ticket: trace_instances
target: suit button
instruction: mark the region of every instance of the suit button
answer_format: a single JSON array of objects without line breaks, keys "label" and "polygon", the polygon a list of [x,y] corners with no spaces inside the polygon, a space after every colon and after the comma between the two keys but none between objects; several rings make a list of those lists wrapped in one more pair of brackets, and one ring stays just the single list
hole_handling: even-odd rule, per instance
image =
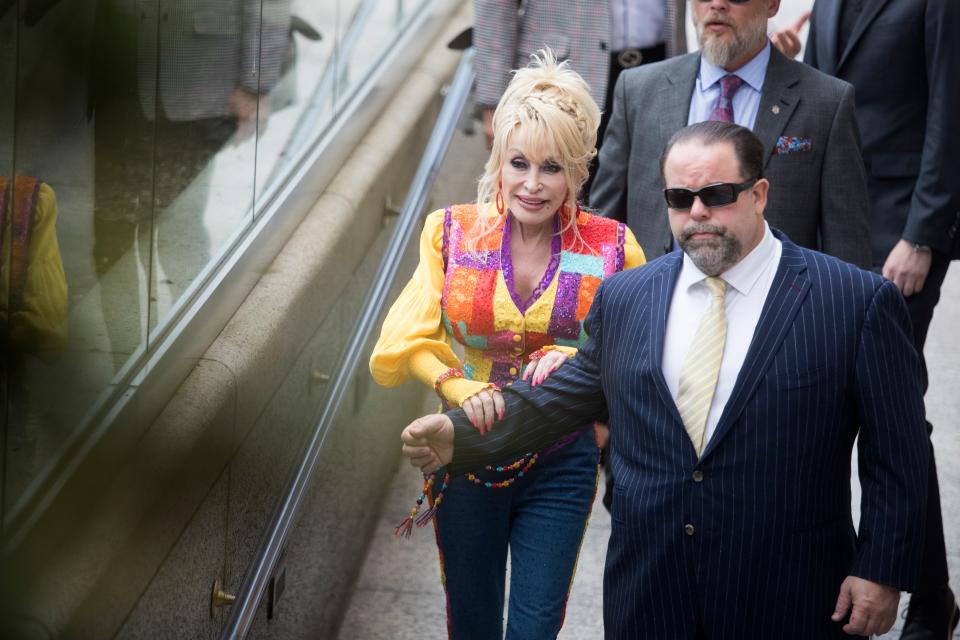
[{"label": "suit button", "polygon": [[513,339],[514,342],[520,342],[522,338],[519,334],[515,334],[512,339]]},{"label": "suit button", "polygon": [[695,529],[693,525],[688,523],[684,526],[684,530],[687,535],[689,536],[693,536],[695,532]]},{"label": "suit button", "polygon": [[703,482],[704,476],[702,472],[702,471],[698,469],[693,472],[692,477],[693,481],[697,483]]},{"label": "suit button", "polygon": [[519,355],[523,353],[524,350],[522,346],[518,346],[513,349],[513,351],[514,353]]},{"label": "suit button", "polygon": [[510,367],[509,371],[510,375],[516,375],[518,370],[517,369],[516,367]]}]

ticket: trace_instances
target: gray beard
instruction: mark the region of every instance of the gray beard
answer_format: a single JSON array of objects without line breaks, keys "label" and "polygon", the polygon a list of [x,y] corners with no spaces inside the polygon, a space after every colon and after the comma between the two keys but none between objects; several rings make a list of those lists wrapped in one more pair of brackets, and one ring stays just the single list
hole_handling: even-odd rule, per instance
[{"label": "gray beard", "polygon": [[[729,234],[726,228],[718,225],[703,223],[689,227],[682,232],[678,241],[679,245],[701,272],[708,276],[718,276],[738,262],[742,251],[742,243],[734,236]],[[708,240],[691,240],[693,234],[706,232],[723,234]]]},{"label": "gray beard", "polygon": [[746,24],[740,29],[733,32],[733,37],[728,41],[719,41],[714,37],[707,38],[701,22],[697,23],[696,28],[702,54],[707,61],[720,68],[725,68],[733,61],[759,46],[766,38],[766,19],[759,19],[754,22]]}]

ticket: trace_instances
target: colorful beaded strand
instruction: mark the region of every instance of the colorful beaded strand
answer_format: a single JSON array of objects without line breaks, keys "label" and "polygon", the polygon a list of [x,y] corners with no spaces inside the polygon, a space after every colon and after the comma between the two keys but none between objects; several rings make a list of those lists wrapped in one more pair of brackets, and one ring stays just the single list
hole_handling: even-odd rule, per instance
[{"label": "colorful beaded strand", "polygon": [[441,487],[433,501],[433,505],[416,519],[416,523],[418,527],[423,527],[430,522],[435,515],[443,500],[445,490],[447,489],[450,478],[450,473],[445,473]]},{"label": "colorful beaded strand", "polygon": [[507,488],[512,485],[520,478],[524,477],[536,463],[539,457],[539,453],[528,453],[512,464],[505,466],[500,466],[494,467],[488,464],[485,468],[486,471],[506,472],[512,471],[516,469],[520,469],[517,474],[503,481],[498,482],[486,481],[482,480],[472,473],[466,473],[467,479],[477,485],[495,489],[503,488]]}]

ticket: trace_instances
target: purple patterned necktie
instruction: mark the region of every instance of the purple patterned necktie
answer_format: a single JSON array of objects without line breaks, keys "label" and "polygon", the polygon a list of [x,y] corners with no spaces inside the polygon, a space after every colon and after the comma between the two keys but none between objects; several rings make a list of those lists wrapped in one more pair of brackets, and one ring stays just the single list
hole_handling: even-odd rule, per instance
[{"label": "purple patterned necktie", "polygon": [[712,113],[709,119],[712,121],[734,122],[733,105],[732,101],[736,92],[743,83],[742,79],[735,75],[726,75],[719,79],[720,89],[720,96]]}]

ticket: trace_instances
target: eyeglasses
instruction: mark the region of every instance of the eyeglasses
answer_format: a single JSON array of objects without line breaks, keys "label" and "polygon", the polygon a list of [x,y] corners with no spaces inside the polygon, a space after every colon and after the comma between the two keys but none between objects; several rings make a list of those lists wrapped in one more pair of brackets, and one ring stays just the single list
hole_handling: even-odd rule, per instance
[{"label": "eyeglasses", "polygon": [[679,210],[686,210],[692,208],[695,197],[699,197],[705,207],[719,207],[731,204],[737,200],[740,193],[750,188],[757,182],[759,178],[754,178],[738,184],[730,183],[717,183],[706,186],[697,191],[684,188],[668,188],[663,191],[668,208]]}]

